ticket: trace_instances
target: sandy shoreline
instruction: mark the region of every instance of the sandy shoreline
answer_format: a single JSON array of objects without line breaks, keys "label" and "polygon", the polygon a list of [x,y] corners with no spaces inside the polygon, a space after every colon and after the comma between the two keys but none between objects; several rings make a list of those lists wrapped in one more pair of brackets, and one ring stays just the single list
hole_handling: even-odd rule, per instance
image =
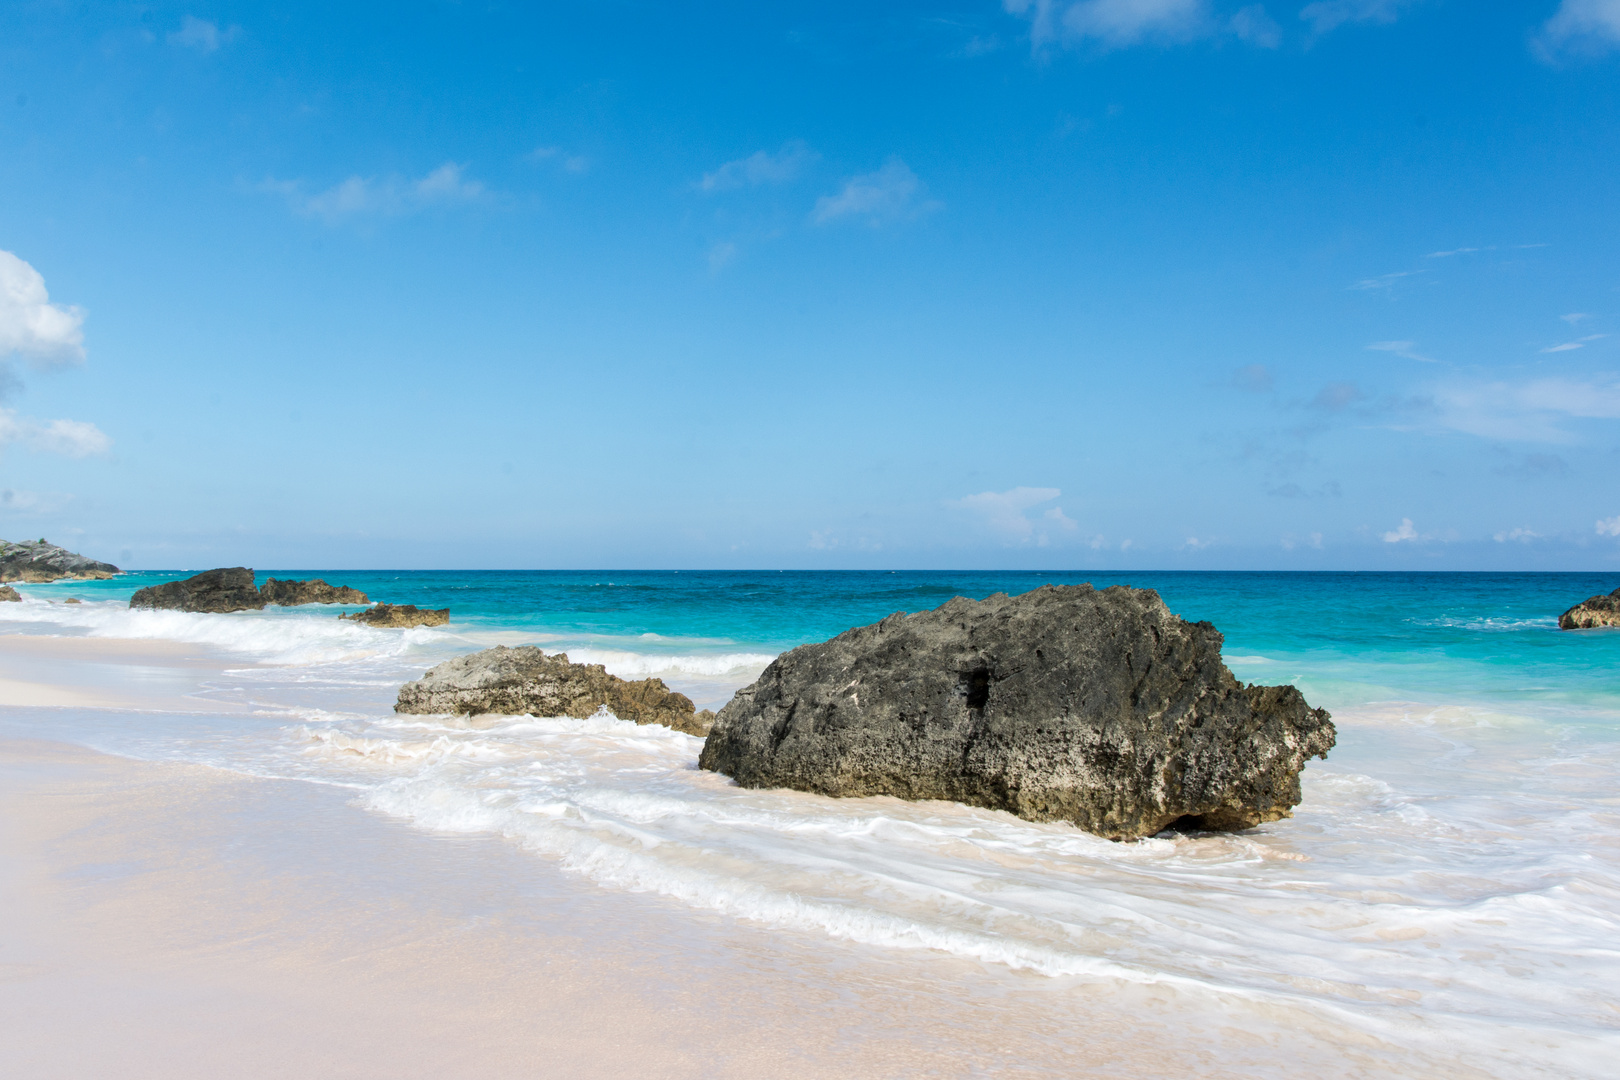
[{"label": "sandy shoreline", "polygon": [[[602,889],[499,836],[428,833],[354,807],[350,790],[324,783],[256,778],[201,765],[110,756],[69,742],[87,721],[138,729],[161,718],[135,709],[218,710],[220,724],[250,723],[253,714],[198,689],[245,665],[173,642],[0,636],[0,676],[43,687],[53,707],[0,692],[0,981],[0,1075],[26,1077],[761,1077],[1256,1076],[1308,1070],[1317,1076],[1487,1077],[1438,1044],[1418,1054],[1311,1010],[1182,993],[1170,985],[1041,976],[925,950],[883,948],[737,921],[656,895]],[[122,708],[90,707],[73,695],[109,700]]]},{"label": "sandy shoreline", "polygon": [[[353,811],[340,790],[284,781],[257,781],[195,766],[134,762],[59,743],[0,739],[0,891],[8,917],[0,931],[0,1074],[20,1077],[147,1076],[339,1077],[1072,1075],[1099,1072],[1149,1075],[1156,1051],[1102,1039],[1084,1023],[1050,1043],[998,1047],[995,1019],[1011,1003],[993,986],[981,1001],[951,1000],[952,987],[909,986],[886,972],[850,970],[842,996],[825,991],[842,980],[794,975],[792,951],[774,956],[766,932],[705,924],[697,933],[668,905],[643,897],[535,895],[545,869],[495,841],[426,835]],[[684,938],[676,958],[658,944]],[[621,907],[640,908],[626,932]]]}]

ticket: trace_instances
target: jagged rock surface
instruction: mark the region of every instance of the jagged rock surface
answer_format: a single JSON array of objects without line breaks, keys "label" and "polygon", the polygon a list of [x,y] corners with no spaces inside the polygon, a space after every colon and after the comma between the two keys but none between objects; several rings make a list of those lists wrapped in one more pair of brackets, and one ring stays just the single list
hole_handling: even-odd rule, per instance
[{"label": "jagged rock surface", "polygon": [[1301,797],[1299,773],[1308,757],[1325,755],[1336,739],[1328,713],[1310,707],[1294,686],[1243,686],[1221,661],[1222,635],[1208,622],[1188,623],[1170,612],[1155,591],[1046,586],[1014,598],[999,594],[979,603],[959,597],[933,611],[890,618],[784,654],[719,712],[700,756],[701,767],[729,775],[744,787],[783,787],[835,796],[889,795],[909,799],[945,799],[1006,811],[1037,821],[1064,820],[1104,837],[1129,840],[1168,828],[1241,829],[1288,816]]},{"label": "jagged rock surface", "polygon": [[19,543],[0,541],[0,582],[17,581],[28,583],[44,583],[62,579],[107,579],[121,572],[116,566],[87,558],[41,539]]},{"label": "jagged rock surface", "polygon": [[435,626],[448,624],[450,609],[420,609],[413,605],[396,605],[380,603],[366,610],[350,614],[340,614],[337,618],[358,621],[374,627],[391,628],[409,628],[419,626]]},{"label": "jagged rock surface", "polygon": [[1620,588],[1610,594],[1594,596],[1564,612],[1558,620],[1559,628],[1565,630],[1620,626]]},{"label": "jagged rock surface", "polygon": [[365,593],[346,586],[332,586],[321,579],[299,580],[284,580],[271,577],[258,588],[266,604],[282,606],[295,606],[307,604],[366,604],[370,602]]},{"label": "jagged rock surface", "polygon": [[187,579],[144,588],[133,594],[129,606],[133,608],[160,609],[212,613],[226,613],[244,610],[261,610],[266,603],[254,584],[254,571],[243,567],[211,569]]},{"label": "jagged rock surface", "polygon": [[483,714],[588,717],[605,707],[618,718],[640,724],[660,724],[697,736],[706,732],[715,715],[708,710],[698,711],[685,695],[670,691],[658,677],[629,682],[608,674],[602,665],[570,663],[566,654],[547,655],[536,646],[496,647],[441,663],[399,690],[396,713]]},{"label": "jagged rock surface", "polygon": [[0,602],[21,601],[22,598],[15,588],[8,585],[0,585]]}]

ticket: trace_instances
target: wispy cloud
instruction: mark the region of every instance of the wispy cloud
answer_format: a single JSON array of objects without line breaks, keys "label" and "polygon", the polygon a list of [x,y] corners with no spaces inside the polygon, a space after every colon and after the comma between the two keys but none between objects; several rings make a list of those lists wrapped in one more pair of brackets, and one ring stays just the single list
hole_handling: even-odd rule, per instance
[{"label": "wispy cloud", "polygon": [[809,166],[819,159],[820,155],[801,140],[792,140],[784,144],[775,154],[760,150],[746,157],[726,162],[713,171],[705,174],[697,184],[698,189],[707,192],[717,192],[768,184],[780,184],[794,180]]},{"label": "wispy cloud", "polygon": [[1004,492],[983,492],[947,502],[946,507],[965,512],[978,519],[983,526],[1009,546],[1033,545],[1046,547],[1055,539],[1078,532],[1078,524],[1067,517],[1060,506],[1050,507],[1037,517],[1031,517],[1028,511],[1061,497],[1061,489],[1018,487]]},{"label": "wispy cloud", "polygon": [[260,191],[282,196],[296,213],[319,218],[329,224],[367,215],[396,216],[418,212],[432,207],[462,205],[479,201],[487,196],[487,189],[480,181],[466,179],[463,165],[447,162],[417,180],[411,180],[395,175],[378,178],[368,178],[355,175],[329,188],[310,193],[301,181],[281,181],[269,179],[258,186]]},{"label": "wispy cloud", "polygon": [[43,277],[35,268],[12,252],[0,250],[0,357],[20,353],[42,366],[81,362],[85,355],[82,326],[86,314],[76,306],[65,307],[51,303]]},{"label": "wispy cloud", "polygon": [[1528,543],[1533,540],[1540,538],[1540,534],[1530,529],[1521,527],[1510,530],[1496,532],[1493,536],[1494,542],[1501,543],[1515,542]]},{"label": "wispy cloud", "polygon": [[13,515],[40,515],[54,513],[65,507],[73,498],[72,494],[49,492],[38,492],[22,490],[5,489],[0,491],[0,514]]},{"label": "wispy cloud", "polygon": [[1411,518],[1404,518],[1396,529],[1382,533],[1382,540],[1386,543],[1397,543],[1414,541],[1418,539],[1419,535]]},{"label": "wispy cloud", "polygon": [[1596,522],[1596,532],[1601,535],[1620,537],[1620,514],[1614,517],[1600,520]]},{"label": "wispy cloud", "polygon": [[859,218],[874,226],[897,220],[917,217],[941,208],[942,203],[924,198],[926,188],[900,157],[891,157],[879,170],[849,178],[839,192],[818,198],[811,219],[819,225],[845,218]]},{"label": "wispy cloud", "polygon": [[1544,354],[1567,352],[1584,348],[1588,343],[1605,338],[1607,334],[1594,334],[1585,336],[1573,342],[1567,342],[1543,348],[1538,351]]},{"label": "wispy cloud", "polygon": [[1447,384],[1436,389],[1434,397],[1441,425],[1465,433],[1511,441],[1565,443],[1573,439],[1566,424],[1573,419],[1620,419],[1620,381],[1581,380],[1557,377],[1519,383]]},{"label": "wispy cloud", "polygon": [[1267,393],[1273,389],[1274,381],[1271,371],[1264,364],[1250,364],[1239,368],[1232,374],[1232,385],[1243,390],[1256,393]]},{"label": "wispy cloud", "polygon": [[1606,52],[1620,46],[1620,0],[1564,0],[1532,42],[1532,49],[1545,60],[1552,61],[1561,53],[1594,54]]},{"label": "wispy cloud", "polygon": [[183,17],[180,27],[166,36],[169,44],[192,49],[205,54],[212,53],[235,38],[239,32],[239,27],[232,26],[222,30],[217,23],[199,18],[189,14]]},{"label": "wispy cloud", "polygon": [[1357,23],[1387,24],[1396,21],[1404,8],[1411,6],[1419,0],[1318,0],[1305,6],[1300,12],[1300,18],[1310,24],[1313,31],[1319,34],[1326,33],[1343,25]]},{"label": "wispy cloud", "polygon": [[1415,349],[1415,343],[1411,341],[1386,341],[1370,343],[1366,347],[1369,351],[1387,352],[1403,358],[1429,363],[1438,363],[1434,358],[1420,354]]},{"label": "wispy cloud", "polygon": [[559,146],[540,146],[525,155],[526,160],[533,162],[545,162],[553,164],[567,172],[579,174],[589,171],[590,161],[585,155],[570,153]]},{"label": "wispy cloud", "polygon": [[1239,39],[1262,48],[1275,49],[1281,44],[1282,29],[1261,4],[1253,4],[1240,9],[1232,16],[1229,26],[1233,34]]},{"label": "wispy cloud", "polygon": [[1204,0],[1042,0],[1002,0],[1005,11],[1029,20],[1031,43],[1036,46],[1059,40],[1071,43],[1089,42],[1107,48],[1119,48],[1150,40],[1169,41],[1184,40],[1209,32],[1212,26]]},{"label": "wispy cloud", "polygon": [[92,423],[63,419],[45,421],[19,415],[13,410],[0,407],[0,446],[18,444],[32,450],[75,458],[82,458],[107,452],[112,444],[111,440]]},{"label": "wispy cloud", "polygon": [[1389,289],[1402,279],[1422,274],[1428,273],[1427,269],[1418,269],[1393,272],[1371,278],[1363,279],[1353,284],[1349,288],[1354,291],[1363,291]]}]

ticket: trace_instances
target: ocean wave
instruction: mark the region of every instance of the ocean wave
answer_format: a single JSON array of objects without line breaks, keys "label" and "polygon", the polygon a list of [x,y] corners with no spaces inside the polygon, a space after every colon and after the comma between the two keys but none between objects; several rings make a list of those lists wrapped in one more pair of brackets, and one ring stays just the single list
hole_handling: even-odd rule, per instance
[{"label": "ocean wave", "polygon": [[421,627],[400,631],[378,629],[329,616],[300,613],[239,612],[226,615],[132,609],[120,601],[89,601],[71,605],[32,599],[0,605],[0,624],[25,629],[32,625],[97,638],[173,641],[209,646],[231,654],[273,664],[308,664],[356,660],[382,656],[402,656],[419,646],[454,643],[454,635]]},{"label": "ocean wave", "polygon": [[741,676],[756,677],[778,654],[768,653],[735,652],[718,654],[666,654],[614,649],[584,647],[564,649],[571,661],[577,663],[602,664],[610,674],[627,679],[639,679],[654,676],[672,676],[690,678],[715,678],[734,679]]}]

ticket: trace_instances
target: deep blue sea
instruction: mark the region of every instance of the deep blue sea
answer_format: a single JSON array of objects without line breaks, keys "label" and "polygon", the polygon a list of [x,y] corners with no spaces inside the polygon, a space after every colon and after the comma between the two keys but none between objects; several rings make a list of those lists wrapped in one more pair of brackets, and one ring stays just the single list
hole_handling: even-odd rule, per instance
[{"label": "deep blue sea", "polygon": [[[79,741],[106,751],[353,787],[357,806],[432,831],[499,835],[595,888],[659,894],[697,911],[821,938],[1024,971],[1058,986],[1105,985],[1217,1026],[1316,1025],[1394,1047],[1426,1065],[1410,1075],[1603,1075],[1620,1050],[1620,629],[1559,632],[1556,616],[1579,600],[1620,587],[1620,574],[1032,572],[259,571],[263,577],[315,577],[365,590],[373,600],[452,609],[449,627],[400,632],[360,627],[319,606],[219,616],[127,610],[134,589],[181,574],[134,573],[104,582],[23,586],[24,604],[0,604],[0,633],[172,642],[217,664],[163,708],[11,711],[0,727]],[[695,767],[700,739],[612,719],[398,717],[390,711],[397,685],[447,657],[495,644],[535,643],[628,677],[657,675],[704,706],[718,707],[782,651],[895,613],[933,608],[953,597],[1023,592],[1047,583],[1154,588],[1180,617],[1211,622],[1225,634],[1224,660],[1246,682],[1292,683],[1336,718],[1339,746],[1303,773],[1304,799],[1293,817],[1238,836],[1166,835],[1127,845],[958,805],[741,790]]]}]

